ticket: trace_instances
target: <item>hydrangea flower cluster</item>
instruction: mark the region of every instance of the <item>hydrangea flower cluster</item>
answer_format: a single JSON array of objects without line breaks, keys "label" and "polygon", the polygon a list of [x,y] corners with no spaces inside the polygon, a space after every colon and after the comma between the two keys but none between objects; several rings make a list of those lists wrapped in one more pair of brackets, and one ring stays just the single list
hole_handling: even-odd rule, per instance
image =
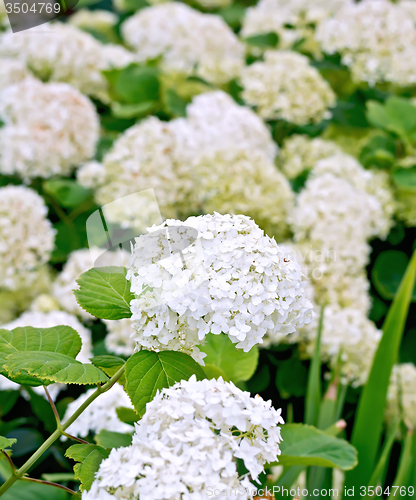
[{"label": "hydrangea flower cluster", "polygon": [[[248,392],[243,392],[233,384],[224,382],[221,378],[199,381],[193,375],[190,380],[181,382],[168,389],[164,389],[147,405],[145,414],[136,427],[131,447],[112,450],[109,457],[102,462],[90,491],[83,493],[83,500],[106,499],[117,498],[121,500],[134,499],[169,499],[205,500],[219,497],[209,495],[209,486],[219,489],[246,487],[250,485],[248,479],[242,481],[238,476],[235,458],[240,458],[255,481],[266,462],[275,461],[280,453],[279,446],[281,439],[279,424],[284,424],[280,411],[271,407],[271,401],[266,402],[259,396],[252,398]],[[249,499],[248,493],[243,493],[239,498]]]},{"label": "hydrangea flower cluster", "polygon": [[276,33],[279,37],[279,47],[287,49],[291,48],[294,43],[302,39],[308,39],[312,37],[314,33],[316,25],[332,16],[343,7],[351,2],[351,0],[319,0],[312,2],[305,0],[291,0],[290,2],[283,0],[260,0],[256,5],[247,9],[242,28],[242,35],[246,37],[263,33]]},{"label": "hydrangea flower cluster", "polygon": [[241,81],[243,89],[242,96],[246,103],[255,107],[259,115],[266,120],[282,119],[298,125],[304,125],[310,123],[318,123],[331,116],[329,109],[335,105],[335,95],[329,84],[325,81],[316,69],[310,65],[307,57],[295,52],[270,50],[265,52],[263,61],[256,62],[244,68],[241,74]]},{"label": "hydrangea flower cluster", "polygon": [[24,63],[18,60],[10,58],[4,57],[0,57],[0,91],[8,86],[19,82],[28,78],[33,77],[33,74],[29,71]]},{"label": "hydrangea flower cluster", "polygon": [[[117,408],[121,407],[133,409],[132,405],[122,386],[116,383],[110,390],[102,394],[90,404],[77,420],[68,427],[67,432],[73,436],[86,437],[90,432],[96,434],[104,429],[110,431],[125,433],[131,433],[132,427],[119,419],[116,412]],[[63,419],[63,423],[94,393],[95,389],[91,388],[68,405]],[[66,436],[62,436],[61,440],[66,440]]]},{"label": "hydrangea flower cluster", "polygon": [[386,418],[387,422],[392,423],[395,418],[400,415],[405,423],[410,427],[414,428],[416,424],[416,368],[414,364],[409,362],[395,365],[392,372],[387,397]]},{"label": "hydrangea flower cluster", "polygon": [[[130,261],[127,277],[131,282],[131,290],[138,297],[131,302],[133,327],[136,331],[137,348],[183,350],[201,362],[202,357],[197,345],[202,343],[207,333],[226,333],[236,346],[247,351],[256,344],[260,343],[267,332],[290,333],[312,320],[312,308],[304,293],[305,281],[298,265],[290,260],[273,239],[265,236],[262,230],[248,217],[240,215],[222,215],[216,214],[189,218],[184,222],[168,220],[160,226],[153,226],[148,234],[137,238]],[[187,228],[194,228],[199,236],[196,241],[181,252],[166,259],[166,237],[163,228],[178,228],[171,238],[186,237]],[[182,266],[182,258],[186,260],[186,266]]]},{"label": "hydrangea flower cluster", "polygon": [[8,32],[0,38],[0,56],[14,58],[21,61],[37,76],[44,81],[62,82],[70,84],[82,92],[105,100],[107,96],[107,82],[101,71],[116,68],[123,68],[135,60],[134,55],[120,45],[102,44],[91,35],[70,24],[56,22],[41,25],[30,30],[17,33]]},{"label": "hydrangea flower cluster", "polygon": [[104,32],[110,29],[118,23],[118,16],[114,13],[107,10],[96,9],[96,10],[81,9],[76,11],[68,20],[70,24],[80,29],[95,30],[98,32]]},{"label": "hydrangea flower cluster", "polygon": [[54,282],[52,288],[52,294],[64,310],[85,320],[94,318],[90,314],[79,306],[73,293],[73,290],[78,288],[76,281],[80,275],[93,267],[97,259],[100,257],[100,262],[98,267],[113,266],[122,266],[128,262],[128,253],[121,250],[103,253],[103,249],[93,248],[77,250],[71,253],[68,258],[66,263]]},{"label": "hydrangea flower cluster", "polygon": [[7,175],[18,174],[26,181],[34,177],[46,178],[57,174],[68,175],[74,167],[85,161],[94,154],[99,132],[98,116],[91,102],[74,88],[64,83],[45,84],[30,77],[1,91],[0,118],[5,124],[0,131],[0,172]]},{"label": "hydrangea flower cluster", "polygon": [[[195,3],[207,10],[214,9],[224,8],[228,6],[232,3],[232,0],[195,0]],[[171,0],[149,0],[149,2],[148,3],[152,5],[164,3]],[[190,0],[188,3],[192,3]]]},{"label": "hydrangea flower cluster", "polygon": [[32,286],[38,280],[40,269],[48,261],[54,246],[55,233],[51,223],[47,218],[47,208],[42,198],[32,189],[22,186],[8,186],[0,188],[0,287],[4,290],[14,291]]},{"label": "hydrangea flower cluster", "polygon": [[87,328],[74,316],[64,311],[53,310],[53,311],[43,313],[39,312],[27,311],[15,320],[0,327],[9,330],[19,327],[31,326],[36,328],[49,328],[61,325],[69,326],[78,332],[82,341],[82,347],[76,359],[83,363],[90,363],[89,359],[93,357],[91,331]]},{"label": "hydrangea flower cluster", "polygon": [[122,26],[122,34],[127,44],[135,50],[138,60],[145,61],[162,57],[162,68],[169,73],[181,73],[187,75],[195,75],[213,83],[220,84],[224,83],[239,75],[244,63],[244,47],[230,28],[220,17],[201,13],[184,4],[174,2],[155,5],[141,10],[124,22]]},{"label": "hydrangea flower cluster", "polygon": [[[321,339],[321,355],[323,359],[329,361],[330,366],[335,370],[340,356],[341,360],[341,373],[344,379],[343,383],[347,383],[355,387],[360,386],[366,383],[378,345],[381,339],[382,333],[366,316],[361,310],[349,307],[342,308],[330,305],[326,307],[324,311],[323,327]],[[319,320],[317,316],[312,323],[303,328],[302,334],[307,342],[304,344],[307,354],[312,358],[315,347]]]},{"label": "hydrangea flower cluster", "polygon": [[77,177],[83,186],[96,188],[95,195],[97,203],[106,205],[106,214],[111,222],[142,229],[142,219],[151,219],[152,205],[140,196],[129,202],[111,203],[116,200],[148,188],[153,188],[163,217],[185,218],[193,213],[229,212],[245,214],[254,218],[267,232],[280,240],[288,235],[287,216],[292,207],[294,196],[289,184],[273,163],[278,149],[266,125],[251,109],[237,105],[225,92],[217,91],[199,95],[187,108],[187,118],[164,122],[154,117],[145,119],[122,134],[104,157],[102,165],[95,162],[89,162],[78,170]]},{"label": "hydrangea flower cluster", "polygon": [[390,82],[403,86],[415,85],[416,79],[416,60],[415,56],[416,36],[416,28],[413,20],[406,9],[387,0],[363,0],[362,2],[347,4],[345,8],[341,9],[333,19],[324,20],[317,30],[316,37],[320,44],[323,51],[329,54],[340,53],[343,63],[350,68],[354,80],[358,82],[367,82],[371,85],[381,82]]}]

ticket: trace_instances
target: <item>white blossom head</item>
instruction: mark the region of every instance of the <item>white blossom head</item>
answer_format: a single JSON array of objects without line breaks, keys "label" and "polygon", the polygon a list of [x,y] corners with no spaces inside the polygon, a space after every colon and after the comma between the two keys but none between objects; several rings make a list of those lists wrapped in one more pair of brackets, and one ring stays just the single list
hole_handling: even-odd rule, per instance
[{"label": "white blossom head", "polygon": [[[341,308],[335,305],[325,307],[324,313],[320,352],[323,360],[328,361],[333,370],[337,369],[339,358],[341,363],[341,374],[344,381],[355,387],[365,385],[372,365],[375,354],[383,333],[367,317],[366,312],[353,308]],[[315,348],[319,321],[318,314],[312,323],[303,328],[302,335],[308,355],[312,358]]]},{"label": "white blossom head", "polygon": [[[80,416],[68,427],[67,432],[72,435],[80,437],[86,437],[90,433],[98,434],[101,430],[105,430],[122,433],[128,433],[132,431],[132,426],[119,420],[116,409],[120,407],[134,409],[122,386],[116,383],[110,390],[102,394],[89,405]],[[66,412],[62,421],[63,423],[94,393],[95,389],[91,388],[67,406]],[[66,440],[66,436],[62,436],[62,441]]]},{"label": "white blossom head", "polygon": [[178,73],[197,76],[213,83],[222,84],[239,75],[244,63],[244,47],[228,25],[218,16],[199,12],[184,4],[173,2],[152,6],[141,10],[124,22],[122,26],[122,34],[127,44],[135,50],[138,60],[145,61],[161,57],[162,68],[169,73]]},{"label": "white blossom head", "polygon": [[17,174],[26,180],[36,177],[46,178],[55,175],[68,175],[73,168],[93,156],[98,139],[99,131],[98,116],[92,103],[78,91],[70,86],[62,83],[46,84],[34,79],[28,79],[8,87],[1,93],[0,108],[0,117],[4,124],[0,131],[0,172],[7,175]]},{"label": "white blossom head", "polygon": [[387,404],[385,416],[388,423],[392,424],[395,418],[400,416],[408,427],[414,428],[416,425],[416,366],[411,362],[398,364],[393,367],[387,397]]},{"label": "white blossom head", "polygon": [[340,53],[343,64],[350,68],[354,80],[358,82],[363,81],[373,85],[379,82],[390,82],[405,86],[414,85],[416,81],[416,30],[414,22],[408,11],[397,4],[384,0],[365,0],[358,3],[352,3],[340,10],[334,18],[323,21],[319,27],[316,36],[323,51],[329,54]]},{"label": "white blossom head", "polygon": [[86,272],[94,266],[99,257],[99,263],[98,267],[113,266],[123,266],[128,260],[128,253],[124,251],[120,250],[113,252],[107,252],[103,253],[103,249],[93,248],[77,250],[70,254],[62,270],[58,275],[53,285],[52,289],[53,295],[64,310],[85,320],[94,318],[78,305],[73,290],[78,288],[76,281],[82,273]]},{"label": "white blossom head", "polygon": [[413,190],[397,189],[395,195],[396,193],[397,209],[397,217],[401,220],[403,220],[406,225],[410,227],[416,227],[416,198],[415,194]]},{"label": "white blossom head", "polygon": [[19,327],[24,327],[29,326],[37,328],[50,328],[61,325],[69,326],[75,330],[81,338],[82,343],[82,347],[76,359],[83,363],[90,363],[89,359],[93,357],[92,346],[92,340],[91,331],[87,328],[73,315],[63,311],[54,310],[56,311],[44,312],[46,313],[39,312],[27,311],[15,320],[1,327],[2,328],[9,330]]},{"label": "white blossom head", "polygon": [[335,105],[335,95],[329,84],[309,62],[307,57],[295,52],[270,50],[265,52],[264,61],[256,62],[244,68],[241,75],[241,83],[243,88],[242,97],[248,105],[254,106],[261,117],[268,120],[277,119],[282,119],[297,125],[304,125],[310,123],[318,123],[331,116],[329,109]]},{"label": "white blossom head", "polygon": [[[44,81],[64,82],[70,84],[82,92],[106,100],[108,84],[101,71],[116,68],[123,68],[135,60],[134,56],[127,50],[120,46],[114,46],[110,44],[103,45],[91,35],[68,23],[53,22],[32,28],[29,33],[25,31],[17,33],[8,32],[0,38],[0,56],[14,58],[21,61],[37,76]],[[118,57],[113,57],[111,53],[113,46],[117,52]]]},{"label": "white blossom head", "polygon": [[[208,10],[213,9],[225,8],[225,7],[229,6],[232,2],[232,0],[195,0],[195,3]],[[165,3],[172,0],[149,0],[148,4],[153,5],[155,5]],[[190,0],[187,2],[192,4],[192,0]]]},{"label": "white blossom head", "polygon": [[100,32],[105,32],[114,27],[117,23],[119,18],[115,13],[108,10],[103,10],[99,9],[91,10],[83,8],[85,9],[78,10],[68,18],[68,23],[80,29],[93,30]]},{"label": "white blossom head", "polygon": [[16,290],[34,285],[39,276],[37,271],[48,261],[54,246],[55,231],[47,217],[47,208],[42,198],[32,189],[22,186],[7,186],[0,188],[0,287],[4,290]]},{"label": "white blossom head", "polygon": [[239,498],[249,499],[248,495],[241,486],[250,484],[248,480],[242,482],[237,473],[235,458],[241,458],[252,477],[255,481],[266,463],[276,460],[280,452],[279,445],[281,438],[279,425],[284,423],[280,411],[271,407],[271,401],[266,402],[259,396],[252,398],[249,393],[241,391],[233,384],[217,379],[198,381],[193,375],[190,380],[181,382],[168,389],[164,389],[147,405],[145,414],[136,427],[131,447],[114,449],[108,458],[102,462],[90,491],[83,495],[83,500],[118,498],[122,500],[151,496],[156,500],[171,498],[185,498],[203,500],[221,497],[210,495],[210,486],[218,489],[233,488],[241,490]]},{"label": "white blossom head", "polygon": [[[207,333],[226,333],[236,346],[247,351],[260,342],[267,332],[291,333],[311,320],[312,314],[311,304],[305,297],[305,280],[298,265],[290,260],[273,239],[269,237],[248,217],[241,215],[223,215],[215,214],[189,218],[184,222],[168,220],[160,226],[153,226],[147,234],[136,239],[127,275],[137,299],[131,301],[132,318],[137,348],[183,350],[201,362],[202,358],[197,345],[203,342]],[[190,229],[196,233],[198,239],[189,241],[189,246],[182,246],[182,252],[167,258],[165,228],[170,229],[173,239],[170,244],[179,245]]]}]

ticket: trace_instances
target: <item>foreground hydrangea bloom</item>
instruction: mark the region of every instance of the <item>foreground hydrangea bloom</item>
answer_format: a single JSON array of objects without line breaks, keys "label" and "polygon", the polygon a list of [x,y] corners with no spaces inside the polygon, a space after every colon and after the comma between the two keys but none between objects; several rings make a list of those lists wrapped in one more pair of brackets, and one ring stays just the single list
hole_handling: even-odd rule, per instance
[{"label": "foreground hydrangea bloom", "polygon": [[298,125],[304,125],[310,123],[318,123],[331,116],[329,108],[335,105],[335,95],[330,86],[322,77],[316,69],[309,65],[308,58],[298,53],[286,51],[270,51],[265,52],[264,61],[256,62],[244,68],[241,77],[241,81],[243,88],[242,96],[246,103],[255,107],[262,118],[269,120],[282,119]]},{"label": "foreground hydrangea bloom", "polygon": [[281,439],[279,424],[284,424],[280,411],[271,407],[271,401],[266,402],[259,396],[252,398],[248,392],[243,392],[233,384],[224,382],[221,378],[199,381],[193,375],[190,380],[181,382],[168,389],[164,389],[147,405],[145,414],[138,424],[130,447],[113,450],[108,458],[102,462],[90,491],[83,493],[83,500],[107,499],[132,500],[205,500],[222,497],[210,495],[210,488],[221,489],[237,488],[242,493],[235,498],[246,499],[251,498],[243,489],[251,484],[238,477],[235,459],[240,458],[255,481],[266,462],[275,461],[280,453],[279,446]]},{"label": "foreground hydrangea bloom", "polygon": [[0,57],[0,91],[8,86],[19,82],[23,80],[29,78],[34,76],[27,68],[25,64],[21,61],[15,59],[4,57]]},{"label": "foreground hydrangea bloom", "polygon": [[323,51],[330,54],[337,53],[341,54],[343,63],[351,69],[354,80],[367,82],[371,85],[380,82],[392,82],[402,86],[414,85],[416,81],[416,59],[415,55],[416,35],[416,29],[413,20],[406,10],[395,4],[386,0],[365,0],[358,3],[352,3],[339,11],[335,18],[324,21],[318,29],[316,36],[321,45]]},{"label": "foreground hydrangea bloom", "polygon": [[108,44],[104,45],[97,41],[92,35],[66,23],[54,22],[32,28],[29,33],[25,31],[18,33],[7,32],[0,40],[0,56],[15,58],[25,63],[28,68],[37,76],[45,81],[62,82],[70,84],[84,93],[100,98],[105,98],[108,84],[101,71],[113,68],[122,68],[134,61],[134,56],[121,46]]},{"label": "foreground hydrangea bloom", "polygon": [[55,233],[51,223],[47,218],[47,208],[43,200],[34,190],[21,186],[8,186],[0,188],[0,288],[12,291],[32,286],[38,278],[38,271],[49,259],[54,246]]},{"label": "foreground hydrangea bloom", "polygon": [[[189,218],[184,222],[169,220],[160,226],[153,226],[148,234],[137,238],[130,261],[127,278],[131,280],[131,289],[138,297],[131,302],[133,327],[136,331],[137,348],[182,350],[201,360],[198,344],[203,342],[205,335],[209,332],[216,334],[223,332],[240,348],[247,351],[256,344],[260,343],[267,332],[291,333],[312,320],[312,305],[305,297],[305,280],[298,265],[294,262],[248,217],[240,215],[222,215],[216,214]],[[199,235],[198,239],[183,250],[182,255],[176,254],[166,260],[166,238],[164,228],[177,228],[186,237],[187,228],[194,228]],[[182,265],[181,256],[187,265]]]},{"label": "foreground hydrangea bloom", "polygon": [[414,428],[416,425],[416,368],[414,364],[409,362],[395,365],[392,372],[387,396],[386,419],[388,423],[392,424],[395,418],[400,414],[407,426]]},{"label": "foreground hydrangea bloom", "polygon": [[138,60],[144,61],[162,57],[162,68],[168,72],[198,76],[210,82],[219,84],[224,83],[239,75],[244,63],[244,47],[230,28],[220,17],[201,13],[187,6],[180,3],[173,2],[150,7],[141,10],[127,20],[122,26],[122,34],[128,45],[135,49]]},{"label": "foreground hydrangea bloom", "polygon": [[17,174],[26,180],[36,177],[46,178],[57,174],[68,175],[73,168],[93,156],[99,133],[98,117],[92,102],[71,86],[62,83],[48,84],[30,78],[6,88],[1,94],[0,107],[0,117],[5,124],[0,131],[0,172],[7,175]]},{"label": "foreground hydrangea bloom", "polygon": [[[116,384],[111,390],[102,394],[91,404],[87,408],[75,422],[68,427],[67,432],[74,436],[85,437],[91,432],[97,434],[103,429],[116,432],[125,433],[130,433],[133,427],[120,421],[116,412],[117,408],[122,407],[133,408],[129,399],[122,386]],[[63,421],[64,422],[94,393],[95,389],[91,388],[77,399],[68,405]],[[62,440],[67,440],[63,435]]]}]

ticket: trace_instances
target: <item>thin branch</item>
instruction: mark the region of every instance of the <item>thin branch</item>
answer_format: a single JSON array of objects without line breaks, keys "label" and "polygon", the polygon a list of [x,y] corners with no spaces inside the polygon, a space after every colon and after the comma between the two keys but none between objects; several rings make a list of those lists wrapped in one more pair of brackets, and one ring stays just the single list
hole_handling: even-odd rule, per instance
[{"label": "thin branch", "polygon": [[77,495],[79,494],[75,491],[58,483],[51,482],[33,478],[25,476],[24,476],[20,478],[20,479],[25,481],[38,483],[56,487],[64,490],[68,492],[73,495]]},{"label": "thin branch", "polygon": [[60,427],[61,423],[60,419],[59,414],[56,407],[54,402],[51,397],[49,392],[46,386],[43,386],[45,392],[48,400],[52,408],[53,412],[54,413],[58,428]]},{"label": "thin branch", "polygon": [[16,469],[12,460],[11,461],[11,457],[7,454],[7,452],[3,450],[1,450],[3,454],[7,459],[9,463],[12,470],[13,475]]},{"label": "thin branch", "polygon": [[70,439],[77,441],[83,444],[90,444],[89,442],[82,439],[78,437],[72,435],[64,431],[61,433]]}]

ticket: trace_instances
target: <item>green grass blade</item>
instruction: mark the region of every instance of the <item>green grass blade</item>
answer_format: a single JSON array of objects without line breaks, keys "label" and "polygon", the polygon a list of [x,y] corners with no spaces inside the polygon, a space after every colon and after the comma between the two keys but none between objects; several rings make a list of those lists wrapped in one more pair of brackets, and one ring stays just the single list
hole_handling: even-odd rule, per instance
[{"label": "green grass blade", "polygon": [[412,257],[394,300],[388,312],[383,328],[383,336],[375,356],[367,384],[364,388],[359,403],[351,443],[357,449],[359,458],[359,465],[353,470],[346,474],[346,485],[349,489],[353,486],[357,488],[368,483],[375,464],[381,436],[384,410],[388,386],[392,368],[397,359],[400,344],[415,284],[416,268],[416,251]]},{"label": "green grass blade", "polygon": [[414,433],[413,429],[409,429],[405,438],[400,458],[399,466],[396,477],[393,482],[393,486],[407,486],[409,481],[412,470],[413,460],[413,449]]},{"label": "green grass blade", "polygon": [[319,411],[321,402],[321,371],[320,348],[321,339],[323,324],[324,309],[322,306],[320,317],[315,349],[309,373],[307,391],[305,406],[305,423],[309,425],[316,425],[318,420]]}]

